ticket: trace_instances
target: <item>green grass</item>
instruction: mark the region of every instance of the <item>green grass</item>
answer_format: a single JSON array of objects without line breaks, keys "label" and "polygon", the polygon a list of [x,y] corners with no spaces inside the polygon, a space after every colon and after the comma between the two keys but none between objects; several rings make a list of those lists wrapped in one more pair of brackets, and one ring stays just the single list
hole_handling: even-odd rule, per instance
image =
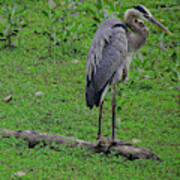
[{"label": "green grass", "polygon": [[[124,161],[123,157],[115,158],[106,157],[102,154],[95,154],[85,149],[60,147],[59,151],[52,150],[48,146],[42,149],[40,145],[33,149],[29,149],[27,143],[21,139],[10,138],[6,139],[0,138],[0,179],[4,180],[9,179],[139,179],[179,179],[180,160],[179,147],[180,141],[179,136],[180,127],[179,107],[180,103],[179,82],[180,37],[179,39],[180,19],[178,1],[163,0],[141,1],[123,1],[123,8],[120,4],[120,0],[115,7],[112,0],[96,6],[95,1],[81,3],[80,1],[66,1],[62,6],[63,1],[56,1],[57,6],[54,10],[54,19],[60,20],[51,25],[52,21],[41,11],[50,12],[47,1],[22,1],[18,0],[12,1],[3,0],[0,6],[0,26],[1,38],[6,38],[2,31],[8,26],[8,14],[4,12],[3,7],[12,7],[15,2],[17,10],[23,10],[19,13],[22,17],[18,21],[19,15],[15,15],[16,25],[12,24],[12,30],[19,30],[16,36],[11,37],[14,48],[9,49],[4,41],[0,41],[0,128],[13,129],[29,129],[54,134],[70,136],[95,142],[97,129],[98,109],[89,110],[85,105],[84,92],[85,86],[86,56],[95,31],[99,23],[105,20],[104,13],[109,17],[114,11],[118,17],[122,18],[126,9],[138,4],[144,4],[151,12],[159,20],[173,32],[172,36],[166,35],[149,24],[146,25],[150,28],[150,35],[145,45],[140,52],[143,58],[135,57],[130,70],[129,81],[118,86],[117,109],[117,119],[121,118],[121,124],[117,123],[116,137],[131,142],[133,138],[140,139],[139,146],[152,149],[163,161],[161,163],[149,160],[145,161]],[[111,136],[111,94],[109,90],[105,99],[103,119],[103,136]],[[56,37],[53,41],[49,40],[47,33],[52,33],[52,26],[54,27]],[[13,99],[8,104],[1,100],[9,94],[13,94]],[[14,174],[20,171],[26,172],[24,176],[19,177]],[[38,97],[34,96],[39,91],[45,93]],[[158,48],[162,43],[165,49]],[[51,45],[51,54],[47,51]]]}]

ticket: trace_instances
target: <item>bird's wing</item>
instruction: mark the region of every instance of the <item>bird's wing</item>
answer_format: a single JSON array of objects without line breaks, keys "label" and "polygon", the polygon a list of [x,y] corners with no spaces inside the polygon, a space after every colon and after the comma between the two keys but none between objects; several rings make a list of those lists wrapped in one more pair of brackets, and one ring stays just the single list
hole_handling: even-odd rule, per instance
[{"label": "bird's wing", "polygon": [[87,74],[90,80],[93,73],[91,72],[96,73],[96,68],[99,64],[99,62],[102,58],[102,53],[103,49],[107,43],[109,43],[110,38],[112,33],[112,29],[109,27],[108,27],[102,31],[97,31],[93,40],[88,54],[87,61]]},{"label": "bird's wing", "polygon": [[124,67],[126,60],[128,47],[127,36],[127,30],[124,25],[120,22],[112,24],[111,24],[107,27],[103,27],[103,30],[101,29],[97,31],[94,38],[88,55],[87,62],[87,76],[86,95],[87,106],[92,107],[95,103],[97,106],[99,102],[102,94],[107,84],[112,82],[113,77],[116,73],[116,72],[120,67]]},{"label": "bird's wing", "polygon": [[128,46],[126,33],[124,29],[120,26],[116,26],[114,27],[113,27],[111,36],[108,43],[105,45],[102,51],[102,57],[99,61],[99,64],[96,64],[96,70],[92,75],[92,81],[97,91],[102,90],[106,84],[111,83],[113,79],[113,84],[114,83],[117,83],[119,79],[119,77],[115,77],[118,79],[114,79],[115,75],[119,69],[120,70],[123,69],[125,65],[127,62],[127,50]]},{"label": "bird's wing", "polygon": [[[87,64],[86,73],[88,77],[89,81],[90,79],[91,81],[92,75],[96,73],[96,70],[99,65],[100,61],[104,59],[102,57],[105,47],[112,43],[113,37],[111,36],[118,36],[121,38],[118,40],[122,41],[123,45],[123,47],[120,46],[121,50],[126,48],[126,43],[127,45],[126,38],[126,30],[128,30],[123,28],[125,27],[122,23],[120,19],[116,18],[110,18],[100,25],[100,26],[95,34],[95,35],[90,48],[87,59]],[[119,36],[118,34],[119,32]]]}]

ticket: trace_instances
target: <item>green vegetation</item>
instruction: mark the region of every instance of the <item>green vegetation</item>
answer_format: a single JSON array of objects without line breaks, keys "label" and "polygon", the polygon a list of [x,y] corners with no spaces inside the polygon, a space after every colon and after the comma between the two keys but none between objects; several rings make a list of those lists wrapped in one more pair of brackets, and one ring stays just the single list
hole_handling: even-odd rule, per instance
[{"label": "green vegetation", "polygon": [[[92,39],[98,25],[112,14],[123,19],[123,15],[126,9],[138,4],[144,4],[160,22],[162,22],[174,34],[170,37],[149,24],[146,25],[150,28],[150,35],[145,45],[132,63],[129,81],[124,84],[120,84],[118,90],[117,126],[116,137],[130,142],[134,139],[140,139],[139,146],[152,149],[163,161],[162,163],[149,160],[145,161],[124,161],[123,157],[115,158],[106,157],[102,154],[93,154],[85,149],[60,147],[59,151],[52,150],[47,146],[43,148],[39,146],[29,150],[27,143],[20,139],[11,138],[7,139],[0,138],[0,179],[4,180],[9,179],[104,179],[179,179],[180,160],[179,145],[180,120],[179,115],[180,96],[178,80],[180,69],[179,61],[180,57],[180,17],[178,0],[154,0],[148,1],[142,0],[122,1],[104,0],[90,1],[68,0],[54,1],[57,5],[50,4],[44,0],[30,0],[26,1],[16,0],[1,0],[0,5],[0,105],[0,128],[13,129],[29,129],[52,134],[57,134],[74,137],[91,141],[95,141],[97,128],[98,109],[89,110],[85,105],[84,93],[85,85],[86,57]],[[111,136],[111,92],[108,92],[104,106],[103,125],[103,136]],[[2,98],[12,94],[12,101],[5,103]]]}]

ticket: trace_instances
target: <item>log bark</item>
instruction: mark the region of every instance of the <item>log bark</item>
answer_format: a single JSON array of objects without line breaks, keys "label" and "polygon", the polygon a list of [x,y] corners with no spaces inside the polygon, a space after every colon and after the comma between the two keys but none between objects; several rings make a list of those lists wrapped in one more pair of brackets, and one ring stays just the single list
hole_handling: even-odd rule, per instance
[{"label": "log bark", "polygon": [[3,138],[7,138],[13,136],[17,138],[22,138],[28,142],[29,144],[29,148],[32,148],[38,144],[43,142],[45,144],[43,145],[48,145],[52,146],[55,144],[59,145],[64,144],[69,146],[66,147],[75,147],[73,146],[86,147],[92,150],[97,153],[111,154],[113,151],[113,155],[118,156],[120,155],[130,160],[141,159],[141,160],[150,159],[154,160],[161,161],[161,159],[149,149],[138,147],[126,142],[121,140],[116,140],[113,144],[110,139],[106,138],[102,138],[96,142],[90,142],[78,139],[72,137],[68,137],[60,135],[55,135],[38,132],[31,130],[18,130],[0,129],[0,137]]}]

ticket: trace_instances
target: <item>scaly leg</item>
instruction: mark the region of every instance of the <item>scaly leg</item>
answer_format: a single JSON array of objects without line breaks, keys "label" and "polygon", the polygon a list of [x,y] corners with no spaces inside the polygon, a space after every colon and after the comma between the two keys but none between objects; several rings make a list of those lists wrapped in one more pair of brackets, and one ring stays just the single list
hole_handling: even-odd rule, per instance
[{"label": "scaly leg", "polygon": [[113,90],[112,97],[112,140],[114,143],[115,137],[115,122],[116,108],[116,85],[113,85],[113,89],[111,90]]},{"label": "scaly leg", "polygon": [[103,101],[100,105],[99,111],[99,115],[98,128],[97,139],[100,139],[101,137],[101,125],[102,113],[103,105]]}]

